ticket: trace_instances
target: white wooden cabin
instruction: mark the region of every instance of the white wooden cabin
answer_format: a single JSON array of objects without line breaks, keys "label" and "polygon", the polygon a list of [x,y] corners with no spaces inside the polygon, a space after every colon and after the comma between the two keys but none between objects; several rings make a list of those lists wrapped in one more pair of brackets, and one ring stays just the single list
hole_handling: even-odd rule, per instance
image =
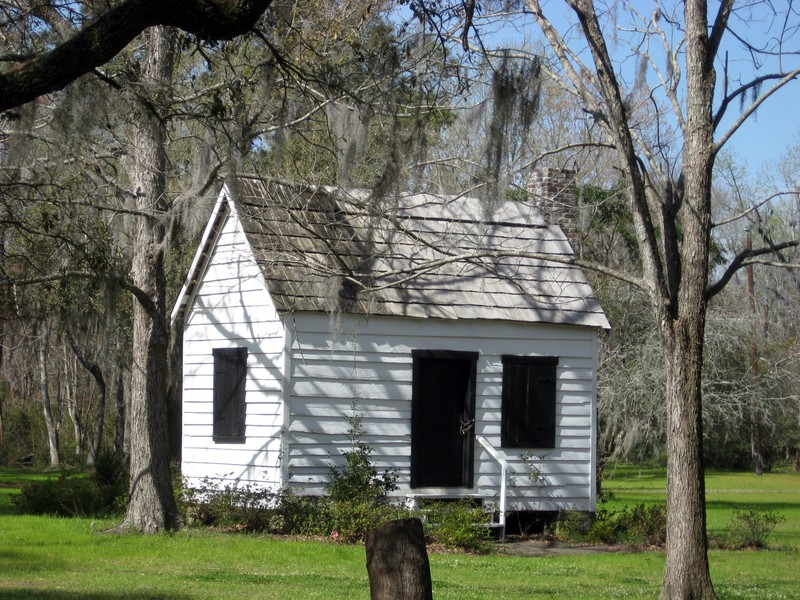
[{"label": "white wooden cabin", "polygon": [[172,315],[183,323],[182,473],[191,485],[208,476],[248,484],[292,487],[309,494],[322,493],[331,464],[341,464],[341,452],[348,449],[348,417],[358,414],[377,469],[396,468],[399,498],[430,496],[478,498],[510,511],[595,510],[597,338],[608,323],[581,271],[569,263],[573,253],[559,226],[548,225],[530,203],[497,202],[491,209],[476,199],[413,195],[374,200],[365,193],[286,185],[246,176],[224,185]]}]

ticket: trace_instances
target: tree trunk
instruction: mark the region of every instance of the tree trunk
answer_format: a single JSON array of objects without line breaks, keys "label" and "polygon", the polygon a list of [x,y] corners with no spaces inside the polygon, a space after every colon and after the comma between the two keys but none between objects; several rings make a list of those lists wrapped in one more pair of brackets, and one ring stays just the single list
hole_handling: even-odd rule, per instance
[{"label": "tree trunk", "polygon": [[367,567],[370,583],[371,600],[432,600],[432,583],[422,524],[418,517],[386,522],[367,533],[366,542]]},{"label": "tree trunk", "polygon": [[106,402],[106,387],[104,378],[102,377],[102,373],[98,371],[99,377],[94,377],[98,387],[98,395],[94,413],[94,419],[92,435],[89,446],[89,453],[87,459],[87,466],[94,466],[102,448]]},{"label": "tree trunk", "polygon": [[[167,207],[165,195],[165,174],[166,162],[164,125],[153,112],[156,103],[141,104],[134,120],[134,171],[131,176],[137,192],[136,209],[153,216],[139,218],[136,223],[133,241],[133,262],[131,272],[131,289],[137,300],[133,307],[133,349],[130,414],[130,498],[125,519],[120,528],[149,533],[178,528],[178,513],[172,491],[169,455],[166,388],[168,335],[165,292],[164,253],[166,233],[165,220]],[[142,76],[143,92],[153,98],[165,91],[171,81],[173,64],[173,34],[165,28],[157,27],[146,32],[148,54]]]},{"label": "tree trunk", "polygon": [[46,428],[48,437],[48,443],[50,458],[50,467],[57,468],[60,463],[58,447],[58,432],[53,417],[49,391],[49,381],[47,367],[50,333],[49,324],[43,320],[40,324],[40,343],[38,351],[39,357],[39,377],[41,400]]},{"label": "tree trunk", "polygon": [[671,292],[669,305],[655,307],[661,316],[662,341],[665,350],[667,397],[667,552],[665,573],[661,593],[662,599],[701,600],[716,598],[711,581],[708,565],[703,457],[701,377],[706,316],[711,222],[711,177],[714,160],[713,120],[711,112],[716,77],[713,65],[713,47],[708,36],[707,6],[703,0],[686,0],[685,5],[686,41],[686,122],[683,128],[684,141],[682,163],[683,194],[678,196],[680,214],[668,220],[673,226],[683,228],[681,244],[675,234],[673,246],[667,248],[665,259]]},{"label": "tree trunk", "polygon": [[702,423],[700,381],[702,365],[702,328],[684,320],[679,320],[673,323],[666,339],[667,458],[667,550],[665,573],[661,593],[661,599],[711,599],[715,597],[709,573],[707,549],[704,475],[702,451]]},{"label": "tree trunk", "polygon": [[170,332],[169,357],[169,367],[167,373],[168,384],[167,389],[169,442],[171,460],[180,463],[182,450],[182,330],[182,323],[175,323]]},{"label": "tree trunk", "polygon": [[[752,321],[750,346],[749,350],[750,374],[752,384],[751,399],[751,449],[755,476],[763,475],[763,463],[762,458],[763,454],[761,438],[760,415],[756,393],[758,378],[758,349],[757,340],[758,322],[755,295],[754,269],[752,263],[746,266],[749,307]],[[746,248],[752,251],[752,234],[748,228],[746,239]]]},{"label": "tree trunk", "polygon": [[[5,383],[3,380],[2,376],[4,369],[4,356],[3,349],[5,342],[5,330],[3,321],[0,318],[0,449],[3,449],[4,441],[3,403],[5,399]],[[0,228],[0,268],[3,268],[2,258],[5,254],[5,249],[2,241],[5,237],[4,232],[4,228]]]},{"label": "tree trunk", "polygon": [[127,414],[126,407],[124,382],[122,369],[118,367],[115,374],[115,394],[116,416],[115,426],[114,449],[116,453],[128,457],[129,455],[129,447],[126,443],[126,438],[125,434],[126,430]]},{"label": "tree trunk", "polygon": [[107,393],[105,379],[99,364],[91,360],[78,346],[69,330],[66,334],[69,344],[74,354],[83,367],[91,374],[94,379],[98,389],[98,395],[93,416],[94,420],[92,432],[92,437],[89,444],[87,460],[86,462],[87,466],[94,466],[100,451],[102,443],[104,424],[106,397]]},{"label": "tree trunk", "polygon": [[84,430],[77,404],[74,379],[71,381],[71,375],[67,369],[67,360],[65,354],[65,374],[64,393],[69,417],[72,422],[75,442],[75,456],[78,460],[82,454],[84,447]]},{"label": "tree trunk", "polygon": [[73,426],[73,434],[75,442],[75,447],[74,452],[76,460],[80,459],[84,451],[85,435],[84,429],[77,401],[76,387],[77,383],[77,375],[74,363],[70,361],[70,353],[68,353],[65,344],[63,355],[63,374],[64,378],[63,391],[64,401],[67,407],[68,414]]}]

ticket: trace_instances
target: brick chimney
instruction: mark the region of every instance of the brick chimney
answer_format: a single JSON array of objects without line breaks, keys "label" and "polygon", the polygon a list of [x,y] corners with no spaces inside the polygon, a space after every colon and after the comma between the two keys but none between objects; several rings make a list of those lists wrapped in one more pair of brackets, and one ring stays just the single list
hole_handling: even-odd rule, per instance
[{"label": "brick chimney", "polygon": [[578,225],[579,217],[577,198],[576,171],[572,170],[547,167],[533,169],[528,180],[528,199],[542,214],[547,224],[558,225],[562,228],[568,239],[574,237]]}]

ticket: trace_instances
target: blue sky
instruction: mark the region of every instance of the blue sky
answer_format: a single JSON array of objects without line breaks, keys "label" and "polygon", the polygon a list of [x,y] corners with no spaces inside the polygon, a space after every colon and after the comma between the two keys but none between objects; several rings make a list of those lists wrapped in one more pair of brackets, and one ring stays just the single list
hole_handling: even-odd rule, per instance
[{"label": "blue sky", "polygon": [[757,172],[766,163],[773,165],[779,161],[783,152],[788,146],[800,144],[800,81],[790,84],[764,105],[760,109],[735,135],[725,147],[747,161],[751,172]]},{"label": "blue sky", "polygon": [[[724,148],[747,162],[751,173],[755,174],[765,166],[775,165],[788,146],[800,144],[800,81],[794,81],[771,98],[739,129]],[[756,46],[767,42],[766,31],[772,36],[771,43],[776,43],[778,37],[786,49],[800,51],[800,16],[795,8],[788,17],[782,0],[771,5],[756,3],[749,6],[738,5],[730,23],[740,37],[752,35],[752,41]],[[729,33],[725,36],[719,58],[728,56],[732,79],[744,81],[777,70],[777,64],[768,60],[757,69],[750,55],[742,51],[734,36]],[[601,17],[601,26],[609,29],[606,36],[610,51],[614,54],[614,35],[610,35],[610,28],[620,24],[626,30],[629,26],[628,15],[622,5],[614,0],[596,0],[596,7],[600,14],[605,8],[607,20]],[[510,27],[510,23],[490,35],[495,41],[506,38],[509,42],[541,39],[539,29],[529,20],[524,26],[520,20],[521,28]],[[542,0],[543,11],[557,29],[563,33],[568,22],[574,22],[574,16],[561,0]],[[618,50],[632,81],[635,77],[636,60],[632,58],[622,32]],[[631,4],[646,21],[652,12],[652,1],[630,0]],[[718,138],[740,113],[738,103],[729,107],[725,122],[718,130]],[[582,39],[578,36],[572,39],[578,44],[570,47],[588,64],[592,64]],[[782,69],[787,70],[800,66],[800,56],[789,54],[783,58]],[[662,3],[667,11],[675,10],[676,18],[680,21],[682,9],[679,1],[666,0]],[[658,59],[659,47],[657,43],[648,47],[663,69],[664,61]],[[660,25],[665,28],[667,36],[674,35],[679,39],[680,33],[668,29],[669,25],[661,18]],[[709,14],[716,11],[716,0],[710,0]],[[722,80],[721,61],[717,61],[718,79]],[[652,73],[648,77],[652,86],[659,84]],[[731,89],[739,84],[731,82]]]}]

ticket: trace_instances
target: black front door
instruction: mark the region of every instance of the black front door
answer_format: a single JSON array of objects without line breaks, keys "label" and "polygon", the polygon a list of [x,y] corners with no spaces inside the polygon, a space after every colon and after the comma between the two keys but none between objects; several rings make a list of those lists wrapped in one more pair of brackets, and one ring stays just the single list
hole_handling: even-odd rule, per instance
[{"label": "black front door", "polygon": [[411,462],[411,487],[473,487],[474,414],[475,400],[475,380],[477,353],[441,351],[420,351],[413,351],[413,376]]}]

